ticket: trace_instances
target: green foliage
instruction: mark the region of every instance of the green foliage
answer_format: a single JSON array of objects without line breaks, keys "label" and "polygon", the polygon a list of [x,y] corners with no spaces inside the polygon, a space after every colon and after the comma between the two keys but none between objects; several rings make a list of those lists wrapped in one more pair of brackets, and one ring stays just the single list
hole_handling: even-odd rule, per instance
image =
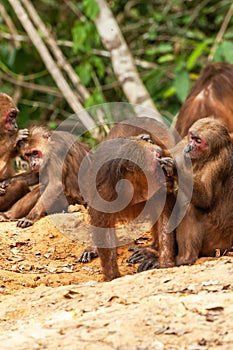
[{"label": "green foliage", "polygon": [[177,70],[175,76],[174,86],[175,88],[176,94],[181,103],[183,103],[185,100],[188,94],[190,86],[190,81],[188,73],[185,69],[181,70]]},{"label": "green foliage", "polygon": [[196,47],[188,58],[187,63],[187,68],[190,72],[193,69],[198,59],[205,51],[208,52],[208,46],[214,42],[213,38],[209,39],[207,39],[200,43],[196,45]]},{"label": "green foliage", "polygon": [[89,83],[91,79],[92,75],[92,65],[87,61],[88,62],[83,62],[81,65],[77,66],[76,71],[80,78],[81,83],[87,86]]},{"label": "green foliage", "polygon": [[[212,55],[214,61],[227,61],[233,63],[233,20],[232,17],[219,43],[216,46],[216,38],[232,2],[228,0],[207,0],[199,2],[193,1],[174,0],[162,1],[158,0],[146,1],[125,1],[116,0],[107,2],[117,21],[131,51],[132,55],[136,60],[139,73],[158,109],[167,121],[171,122],[173,117],[178,111],[203,66],[209,63],[209,56]],[[59,6],[57,0],[41,0],[32,2],[44,23],[51,31],[54,37],[59,43],[61,49],[76,71],[82,84],[88,89],[90,96],[85,103],[85,107],[108,102],[127,101],[113,71],[110,55],[104,48],[99,35],[96,29],[94,21],[99,12],[98,6],[95,0],[90,0],[59,2]],[[1,91],[8,92],[13,97],[17,87],[21,95],[19,106],[20,110],[20,116],[19,123],[21,127],[27,126],[30,122],[39,121],[45,123],[53,128],[73,112],[59,91],[37,51],[28,38],[8,0],[1,1],[15,26],[18,34],[21,38],[18,46],[7,36],[11,33],[3,17],[0,16],[0,71]],[[64,68],[59,67],[65,75]],[[46,91],[49,86],[52,92]]]},{"label": "green foliage", "polygon": [[83,0],[84,13],[89,19],[94,20],[96,16],[97,16],[99,12],[99,8],[95,0]]},{"label": "green foliage", "polygon": [[89,84],[92,78],[93,72],[93,70],[95,70],[100,78],[102,78],[104,75],[105,71],[103,63],[100,58],[96,57],[90,57],[86,59],[86,60],[76,67],[76,71],[80,78],[81,83],[85,85],[86,87]]},{"label": "green foliage", "polygon": [[91,107],[95,105],[101,104],[106,102],[103,95],[101,91],[95,90],[97,91],[94,91],[90,97],[86,100],[85,105],[86,108]]},{"label": "green foliage", "polygon": [[75,53],[82,52],[86,53],[90,53],[92,49],[99,46],[100,44],[100,39],[98,34],[93,23],[88,21],[84,23],[81,21],[76,21],[72,29],[73,41],[73,48]]},{"label": "green foliage", "polygon": [[223,41],[217,48],[216,52],[215,53],[214,60],[217,61],[227,61],[233,64],[233,43],[229,41]]}]

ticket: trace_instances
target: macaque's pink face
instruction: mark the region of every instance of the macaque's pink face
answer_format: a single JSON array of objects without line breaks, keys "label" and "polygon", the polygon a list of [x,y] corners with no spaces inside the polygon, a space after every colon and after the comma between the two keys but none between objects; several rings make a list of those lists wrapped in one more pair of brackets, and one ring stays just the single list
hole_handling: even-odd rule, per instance
[{"label": "macaque's pink face", "polygon": [[190,130],[188,134],[188,143],[184,150],[184,152],[189,154],[191,159],[201,158],[208,150],[208,145],[205,139],[201,134],[197,134],[191,130]]},{"label": "macaque's pink face", "polygon": [[4,126],[3,124],[5,134],[13,135],[14,134],[18,131],[18,126],[16,121],[17,113],[18,115],[18,110],[14,108],[13,108],[9,110],[4,117]]}]

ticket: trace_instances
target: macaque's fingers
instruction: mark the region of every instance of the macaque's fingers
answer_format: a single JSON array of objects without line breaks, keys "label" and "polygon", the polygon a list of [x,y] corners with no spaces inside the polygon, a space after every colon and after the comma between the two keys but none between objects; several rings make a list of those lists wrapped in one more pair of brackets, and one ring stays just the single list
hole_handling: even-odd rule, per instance
[{"label": "macaque's fingers", "polygon": [[92,249],[87,249],[81,253],[81,254],[78,259],[78,262],[87,263],[94,259],[94,258],[98,257],[98,254],[96,249],[94,248]]},{"label": "macaque's fingers", "polygon": [[28,136],[29,136],[29,132],[28,129],[22,129],[18,131],[17,140],[16,138],[16,143],[20,141],[27,140]]},{"label": "macaque's fingers", "polygon": [[33,225],[33,221],[26,218],[23,218],[19,219],[17,223],[17,227],[19,227],[24,228],[29,227]]},{"label": "macaque's fingers", "polygon": [[168,157],[164,157],[162,158],[158,158],[158,160],[162,168],[166,173],[166,175],[171,176],[173,176],[174,172],[174,160],[172,158]]}]

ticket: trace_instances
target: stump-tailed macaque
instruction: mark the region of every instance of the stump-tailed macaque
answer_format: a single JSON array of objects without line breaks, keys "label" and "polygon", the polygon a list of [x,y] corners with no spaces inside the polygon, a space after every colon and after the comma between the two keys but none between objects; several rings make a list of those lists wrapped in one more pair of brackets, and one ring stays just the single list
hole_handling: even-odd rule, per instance
[{"label": "stump-tailed macaque", "polygon": [[199,120],[193,124],[189,130],[187,144],[184,149],[184,155],[191,157],[193,168],[193,191],[190,205],[186,214],[182,221],[178,226],[176,232],[178,250],[177,265],[194,263],[199,256],[215,256],[216,250],[220,250],[221,255],[233,246],[233,148],[230,135],[227,129],[222,122],[212,118],[205,118]]},{"label": "stump-tailed macaque", "polygon": [[9,184],[4,182],[7,178],[11,177],[15,174],[14,161],[15,157],[19,154],[19,149],[18,145],[20,141],[27,138],[28,134],[28,129],[18,130],[18,126],[16,120],[19,111],[11,97],[4,93],[0,93],[0,179],[1,183],[0,190],[0,212],[8,209],[20,198],[29,191],[28,187],[24,182],[18,181],[13,184]]},{"label": "stump-tailed macaque", "polygon": [[[16,225],[23,228],[30,226],[37,220],[49,213],[60,212],[67,209],[69,204],[84,203],[82,196],[79,190],[78,177],[79,166],[82,160],[88,152],[88,146],[81,142],[77,141],[73,135],[64,131],[50,131],[42,127],[35,127],[29,130],[28,141],[20,143],[21,153],[28,162],[31,170],[25,174],[18,175],[28,183],[33,184],[39,183],[38,187],[35,188],[29,193],[12,206],[13,207],[2,215],[2,220],[14,220],[19,219]],[[14,183],[14,179],[10,180]]]},{"label": "stump-tailed macaque", "polygon": [[[174,203],[174,197],[172,191],[172,177],[166,171],[166,160],[169,155],[167,148],[173,146],[173,140],[169,131],[164,125],[151,118],[138,118],[122,122],[113,127],[105,141],[99,145],[97,149],[91,157],[91,164],[89,168],[88,178],[95,188],[87,187],[87,198],[92,228],[92,240],[97,248],[97,252],[100,258],[105,281],[112,280],[120,275],[117,264],[117,247],[119,243],[115,233],[116,223],[130,223],[140,217],[147,217],[152,218],[152,233],[154,241],[153,247],[159,248],[157,252],[153,251],[153,258],[161,268],[175,265],[175,247],[174,234],[165,232],[165,228],[170,216]],[[94,251],[87,251],[80,256],[80,261],[84,262],[95,256]]]}]

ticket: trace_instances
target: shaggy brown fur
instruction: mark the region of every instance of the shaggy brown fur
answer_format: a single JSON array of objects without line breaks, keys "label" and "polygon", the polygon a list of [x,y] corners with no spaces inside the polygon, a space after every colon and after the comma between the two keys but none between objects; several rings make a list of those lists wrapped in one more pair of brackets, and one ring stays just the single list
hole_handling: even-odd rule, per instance
[{"label": "shaggy brown fur", "polygon": [[233,65],[226,62],[220,62],[218,63],[214,63],[209,65],[202,70],[198,79],[191,90],[191,91],[181,108],[176,121],[175,127],[179,134],[182,138],[186,136],[192,124],[199,119],[212,116],[214,118],[222,120],[231,134],[232,140],[233,138]]},{"label": "shaggy brown fur", "polygon": [[82,160],[88,152],[88,146],[76,140],[71,133],[63,131],[56,131],[52,132],[42,127],[33,127],[29,132],[28,141],[21,145],[21,153],[29,163],[31,169],[28,173],[17,176],[27,183],[34,184],[39,183],[39,187],[37,187],[19,201],[8,211],[4,214],[2,219],[14,220],[19,218],[17,225],[21,227],[26,227],[32,225],[35,221],[49,213],[58,212],[66,209],[69,204],[84,203],[79,189],[78,176],[79,167]]},{"label": "shaggy brown fur", "polygon": [[186,154],[190,155],[193,165],[193,193],[190,206],[183,220],[177,229],[178,256],[177,261],[178,265],[193,263],[200,256],[215,256],[215,249],[220,249],[221,255],[226,250],[231,248],[233,243],[233,148],[230,136],[226,128],[221,122],[211,118],[205,118],[198,121],[190,128],[188,138],[189,141],[184,150]]}]

